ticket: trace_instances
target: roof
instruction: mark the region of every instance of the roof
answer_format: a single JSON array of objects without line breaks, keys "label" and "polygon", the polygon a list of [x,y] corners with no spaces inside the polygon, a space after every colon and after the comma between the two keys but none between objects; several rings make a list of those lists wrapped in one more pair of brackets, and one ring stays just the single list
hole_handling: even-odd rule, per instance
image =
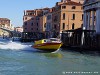
[{"label": "roof", "polygon": [[34,12],[34,10],[26,10],[26,12]]},{"label": "roof", "polygon": [[47,8],[43,8],[43,10],[49,10],[51,8],[45,7]]},{"label": "roof", "polygon": [[0,20],[10,20],[7,18],[0,18]]},{"label": "roof", "polygon": [[14,27],[17,28],[24,28],[22,27]]},{"label": "roof", "polygon": [[68,1],[60,5],[65,5],[63,4],[67,5],[71,5],[82,6],[82,4],[77,2],[72,1]]},{"label": "roof", "polygon": [[30,10],[26,10],[26,12],[33,12],[37,10],[49,10],[51,8],[45,7],[47,8],[36,9]]}]

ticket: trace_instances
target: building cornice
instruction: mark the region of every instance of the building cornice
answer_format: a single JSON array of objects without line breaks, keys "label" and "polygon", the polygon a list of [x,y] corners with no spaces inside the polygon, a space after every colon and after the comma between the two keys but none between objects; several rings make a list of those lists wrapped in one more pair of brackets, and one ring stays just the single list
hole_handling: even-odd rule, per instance
[{"label": "building cornice", "polygon": [[100,1],[96,1],[94,2],[86,3],[82,6],[85,7],[83,6],[88,6],[92,4],[94,4],[100,2]]},{"label": "building cornice", "polygon": [[65,12],[83,12],[83,10],[80,11],[76,10],[77,11],[69,10],[71,11],[67,10],[69,11],[65,10],[61,10],[62,13],[62,11]]},{"label": "building cornice", "polygon": [[95,1],[97,2],[93,2],[88,4],[83,5],[83,7],[84,11],[93,9],[96,8],[94,9],[100,8],[100,1]]}]

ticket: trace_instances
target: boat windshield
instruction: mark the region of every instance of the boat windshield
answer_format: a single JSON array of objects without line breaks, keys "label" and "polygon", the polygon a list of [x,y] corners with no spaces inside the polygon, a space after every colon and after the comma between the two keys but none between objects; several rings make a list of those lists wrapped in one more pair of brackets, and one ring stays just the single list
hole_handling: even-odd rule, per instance
[{"label": "boat windshield", "polygon": [[52,38],[48,39],[44,39],[44,43],[46,43],[49,42],[47,43],[54,42],[61,42],[60,39]]},{"label": "boat windshield", "polygon": [[54,41],[60,41],[60,39],[52,38],[49,40]]}]

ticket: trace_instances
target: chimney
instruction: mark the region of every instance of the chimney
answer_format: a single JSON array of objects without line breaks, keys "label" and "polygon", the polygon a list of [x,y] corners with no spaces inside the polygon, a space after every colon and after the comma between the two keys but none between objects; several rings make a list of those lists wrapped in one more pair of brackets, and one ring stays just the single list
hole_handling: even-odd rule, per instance
[{"label": "chimney", "polygon": [[64,2],[72,1],[70,0],[61,0],[61,2],[65,3]]}]

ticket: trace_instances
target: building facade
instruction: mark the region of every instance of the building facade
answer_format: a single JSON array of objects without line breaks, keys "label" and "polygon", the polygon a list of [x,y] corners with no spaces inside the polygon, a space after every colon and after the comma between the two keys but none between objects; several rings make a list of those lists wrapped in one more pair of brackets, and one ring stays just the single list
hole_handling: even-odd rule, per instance
[{"label": "building facade", "polygon": [[49,12],[49,8],[43,8],[42,11],[41,15],[39,16],[40,20],[39,26],[40,30],[39,28],[40,32],[41,33],[45,33],[47,20],[46,18],[48,17],[46,16]]},{"label": "building facade", "polygon": [[49,9],[50,8],[44,8],[42,9],[28,10],[27,9],[24,13],[23,20],[23,32],[27,33],[31,33],[33,35],[31,36],[36,35],[38,39],[42,34],[45,34],[46,24],[46,14],[48,13]]},{"label": "building facade", "polygon": [[24,11],[23,22],[23,32],[22,37],[25,38],[38,38],[38,35],[37,35],[39,31],[39,25],[38,27],[39,20],[38,16],[42,13],[42,10],[40,9],[37,9],[33,10],[28,10]]},{"label": "building facade", "polygon": [[61,31],[67,30],[71,30],[81,28],[83,25],[83,13],[82,4],[78,2],[76,2],[69,0],[61,0],[61,2],[57,2],[55,7],[53,7],[52,18],[52,22],[54,35],[55,33],[58,34],[63,32]]},{"label": "building facade", "polygon": [[84,2],[84,0],[70,0],[76,2],[83,4]]},{"label": "building facade", "polygon": [[52,33],[52,7],[46,15],[46,28],[45,32],[46,34],[46,38],[51,38],[53,36]]},{"label": "building facade", "polygon": [[27,32],[36,33],[36,35],[41,33],[45,34],[45,37],[56,37],[61,33],[63,32],[61,31],[74,29],[81,28],[83,25],[83,14],[82,3],[81,5],[80,1],[76,1],[76,2],[69,0],[61,0],[61,2],[57,2],[55,6],[51,8],[45,8],[41,9],[29,10],[24,11],[23,22],[23,32]]},{"label": "building facade", "polygon": [[23,30],[23,27],[14,27],[14,31],[19,32],[21,32],[22,34]]},{"label": "building facade", "polygon": [[23,22],[23,31],[26,32],[38,32],[37,28],[38,30],[38,26],[36,24],[37,17],[41,12],[41,8],[40,10],[38,9],[34,10],[28,10],[24,11]]},{"label": "building facade", "polygon": [[91,30],[96,30],[96,33],[99,34],[100,34],[100,19],[99,21],[100,15],[100,0],[85,0],[84,3],[84,7],[83,5],[84,11],[84,28],[82,29]]}]

